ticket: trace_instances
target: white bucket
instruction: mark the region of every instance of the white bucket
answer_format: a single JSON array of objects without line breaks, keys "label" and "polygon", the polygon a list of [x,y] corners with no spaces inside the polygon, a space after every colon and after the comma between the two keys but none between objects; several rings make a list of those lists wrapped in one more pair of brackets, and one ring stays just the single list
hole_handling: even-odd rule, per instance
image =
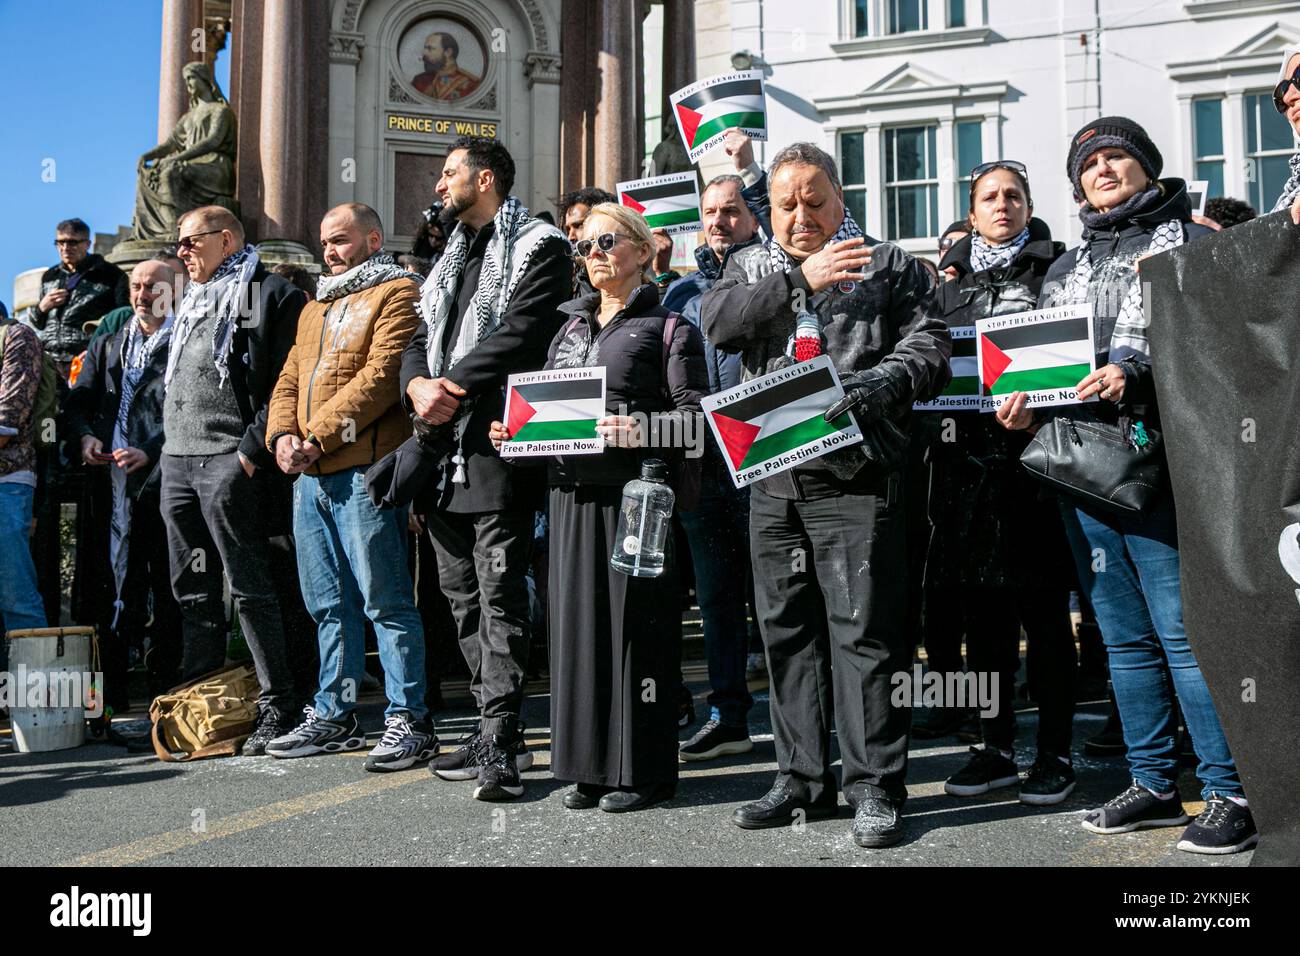
[{"label": "white bucket", "polygon": [[9,650],[9,697],[16,705],[9,710],[15,746],[21,753],[53,751],[77,747],[84,744],[86,684],[91,678],[91,659],[94,627],[67,627],[9,631],[6,636]]}]

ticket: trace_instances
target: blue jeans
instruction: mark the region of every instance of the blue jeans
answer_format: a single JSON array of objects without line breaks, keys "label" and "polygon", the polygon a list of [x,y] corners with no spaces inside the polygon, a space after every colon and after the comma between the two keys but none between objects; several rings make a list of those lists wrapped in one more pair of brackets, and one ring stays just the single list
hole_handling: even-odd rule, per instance
[{"label": "blue jeans", "polygon": [[701,610],[711,692],[708,698],[713,717],[726,726],[745,727],[753,703],[746,684],[748,633],[746,606],[747,581],[750,571],[748,550],[749,532],[749,492],[737,489],[712,457],[703,462],[700,499],[696,510],[680,513],[692,555],[698,600]]},{"label": "blue jeans", "polygon": [[427,717],[424,637],[421,618],[414,602],[413,584],[406,560],[407,534],[407,509],[380,509],[373,504],[364,487],[364,469],[360,467],[322,476],[300,474],[294,485],[294,527],[299,577],[306,607],[317,624],[321,661],[319,687],[314,703],[317,716],[333,720],[354,709],[364,668],[366,616],[373,622],[384,673],[388,715],[405,711],[413,721]]},{"label": "blue jeans", "polygon": [[33,510],[34,489],[28,485],[11,482],[0,482],[0,626],[0,670],[7,666],[7,644],[2,638],[5,631],[23,629],[42,628],[47,625],[43,604],[37,586],[35,568],[28,543]]},{"label": "blue jeans", "polygon": [[1183,625],[1175,505],[1166,492],[1151,513],[1142,517],[1122,516],[1063,496],[1062,513],[1081,580],[1091,602],[1108,651],[1111,679],[1121,718],[1131,775],[1138,783],[1156,792],[1174,791],[1177,778],[1175,692],[1199,762],[1197,770],[1203,794],[1243,795],[1243,788],[1203,676],[1188,643]]}]

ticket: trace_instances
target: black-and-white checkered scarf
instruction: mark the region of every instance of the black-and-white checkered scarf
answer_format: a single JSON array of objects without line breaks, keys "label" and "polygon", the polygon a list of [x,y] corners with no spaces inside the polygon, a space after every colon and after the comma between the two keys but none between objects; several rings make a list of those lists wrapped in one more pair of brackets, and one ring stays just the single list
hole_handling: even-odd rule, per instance
[{"label": "black-and-white checkered scarf", "polygon": [[316,300],[322,302],[329,302],[396,279],[407,278],[422,284],[423,276],[409,272],[398,265],[392,255],[380,250],[358,265],[338,275],[322,274],[317,281]]},{"label": "black-and-white checkered scarf", "polygon": [[[769,238],[765,244],[774,270],[783,272],[794,268],[796,264],[775,238]],[[843,220],[835,233],[828,241],[827,245],[852,238],[862,237],[864,233],[853,218],[848,208],[845,207]]]},{"label": "black-and-white checkered scarf", "polygon": [[1029,240],[1029,230],[1027,226],[1020,234],[1006,243],[999,245],[991,244],[977,233],[973,235],[971,247],[971,271],[975,273],[1010,265],[1016,258]]},{"label": "black-and-white checkered scarf", "polygon": [[219,387],[223,387],[229,378],[229,356],[233,334],[239,316],[252,308],[252,276],[260,262],[259,255],[251,244],[226,258],[206,282],[192,282],[187,285],[176,313],[176,320],[164,383],[170,384],[180,355],[196,322],[210,313],[214,318],[212,333],[212,356],[219,378]]}]

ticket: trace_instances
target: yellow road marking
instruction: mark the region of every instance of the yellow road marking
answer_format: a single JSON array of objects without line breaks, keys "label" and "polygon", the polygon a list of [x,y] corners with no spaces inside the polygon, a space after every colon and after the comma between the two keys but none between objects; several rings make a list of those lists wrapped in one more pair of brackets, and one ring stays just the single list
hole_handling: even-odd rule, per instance
[{"label": "yellow road marking", "polygon": [[332,808],[362,797],[418,782],[429,783],[429,774],[421,767],[413,770],[369,776],[365,779],[320,792],[259,807],[209,822],[205,832],[195,833],[188,829],[174,830],[89,854],[68,862],[64,866],[121,866],[144,862],[159,856],[229,836],[312,811]]}]

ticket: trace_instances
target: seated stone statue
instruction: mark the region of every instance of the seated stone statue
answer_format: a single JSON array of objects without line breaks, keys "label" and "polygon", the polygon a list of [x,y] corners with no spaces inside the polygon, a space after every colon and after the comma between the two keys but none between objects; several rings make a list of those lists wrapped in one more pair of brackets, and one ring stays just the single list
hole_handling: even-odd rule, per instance
[{"label": "seated stone statue", "polygon": [[133,238],[144,240],[175,240],[178,216],[192,209],[206,205],[220,205],[238,213],[234,197],[235,187],[236,125],[234,113],[218,87],[205,63],[192,61],[183,68],[183,76],[190,98],[190,109],[180,118],[168,139],[142,155],[139,161]]}]

